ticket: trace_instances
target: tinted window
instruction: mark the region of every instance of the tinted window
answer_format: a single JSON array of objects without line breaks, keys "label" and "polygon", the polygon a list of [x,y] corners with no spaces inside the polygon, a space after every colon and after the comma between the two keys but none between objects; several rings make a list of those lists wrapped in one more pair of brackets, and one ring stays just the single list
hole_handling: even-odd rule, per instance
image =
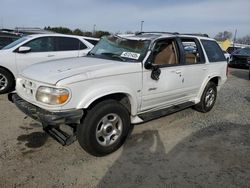
[{"label": "tinted window", "polygon": [[55,49],[54,45],[54,41],[52,37],[40,37],[42,38],[38,38],[31,41],[23,45],[23,46],[27,46],[31,48],[31,52],[45,52],[54,51]]},{"label": "tinted window", "polygon": [[85,49],[87,47],[83,44],[77,39],[73,38],[63,37],[55,37],[57,38],[56,42],[57,40],[57,51],[72,51],[81,49]]},{"label": "tinted window", "polygon": [[233,53],[233,54],[244,55],[250,55],[250,48],[244,48],[239,50],[238,50]]},{"label": "tinted window", "polygon": [[214,41],[205,40],[201,40],[202,43],[207,55],[210,62],[213,62],[226,61],[225,57],[219,45]]},{"label": "tinted window", "polygon": [[87,41],[93,45],[95,45],[100,41],[97,40],[85,39]]},{"label": "tinted window", "polygon": [[26,36],[27,37],[23,37],[17,40],[16,40],[3,48],[4,49],[9,49],[25,41],[26,40],[30,38]]},{"label": "tinted window", "polygon": [[80,41],[79,40],[80,46],[80,50],[86,49],[87,47],[85,44]]},{"label": "tinted window", "polygon": [[0,44],[1,46],[5,46],[11,43],[16,40],[17,40],[17,38],[5,37],[0,37]]}]

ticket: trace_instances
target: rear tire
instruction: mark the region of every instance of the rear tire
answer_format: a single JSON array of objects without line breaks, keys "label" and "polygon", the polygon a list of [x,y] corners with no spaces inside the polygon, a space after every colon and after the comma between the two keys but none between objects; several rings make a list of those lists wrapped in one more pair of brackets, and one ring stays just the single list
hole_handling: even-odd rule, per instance
[{"label": "rear tire", "polygon": [[208,83],[203,92],[201,99],[201,101],[193,107],[198,111],[204,113],[209,112],[213,107],[215,103],[217,96],[217,88],[215,83],[213,82],[208,82]]},{"label": "rear tire", "polygon": [[0,68],[0,94],[5,94],[14,90],[15,88],[15,80],[12,74],[8,71],[2,68]]},{"label": "rear tire", "polygon": [[124,142],[129,132],[130,128],[130,118],[128,110],[121,104],[117,101],[113,100],[107,100],[99,103],[92,108],[86,111],[86,114],[84,118],[82,123],[78,126],[77,131],[77,135],[78,141],[81,146],[84,150],[92,155],[97,156],[104,156],[113,152],[117,150]]}]

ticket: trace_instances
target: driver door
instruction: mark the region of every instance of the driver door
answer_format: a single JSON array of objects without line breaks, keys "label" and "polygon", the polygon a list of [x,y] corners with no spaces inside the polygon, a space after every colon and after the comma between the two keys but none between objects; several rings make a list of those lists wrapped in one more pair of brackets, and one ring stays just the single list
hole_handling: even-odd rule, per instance
[{"label": "driver door", "polygon": [[179,56],[179,51],[177,47],[177,43],[175,38],[170,39],[159,40],[155,43],[149,59],[149,63],[154,66],[158,66],[161,72],[158,80],[152,79],[153,70],[149,69],[143,69],[143,85],[142,96],[141,111],[146,111],[155,110],[170,106],[176,103],[178,103],[185,98],[185,94],[182,92],[183,88],[183,73],[182,75],[183,69],[181,59]]}]

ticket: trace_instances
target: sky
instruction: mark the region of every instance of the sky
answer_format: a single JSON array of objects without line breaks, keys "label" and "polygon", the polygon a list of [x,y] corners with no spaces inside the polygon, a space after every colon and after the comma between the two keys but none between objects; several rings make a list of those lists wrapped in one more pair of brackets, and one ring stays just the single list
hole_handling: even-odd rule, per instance
[{"label": "sky", "polygon": [[218,33],[226,30],[234,33],[236,29],[239,37],[250,34],[250,0],[0,0],[0,28],[31,27],[42,27],[48,26],[55,27],[60,26],[67,27],[74,29],[78,28],[84,31],[92,31],[95,24],[97,30],[104,30],[112,32],[140,31],[141,21],[144,21],[143,26],[143,31],[164,31],[184,33],[206,33],[213,37]]}]

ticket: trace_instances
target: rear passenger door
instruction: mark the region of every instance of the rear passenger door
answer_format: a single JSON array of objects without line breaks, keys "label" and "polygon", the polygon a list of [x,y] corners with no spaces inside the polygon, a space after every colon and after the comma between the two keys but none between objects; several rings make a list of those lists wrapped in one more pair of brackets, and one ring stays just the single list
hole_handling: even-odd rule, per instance
[{"label": "rear passenger door", "polygon": [[182,55],[184,58],[184,62],[182,74],[183,74],[183,92],[185,93],[186,97],[190,99],[194,99],[197,95],[205,78],[206,78],[208,73],[208,68],[206,63],[205,65],[205,57],[200,43],[198,39],[190,37],[182,38],[181,36],[178,40],[179,47]]},{"label": "rear passenger door", "polygon": [[55,37],[56,51],[54,55],[55,59],[63,58],[67,58],[83,56],[87,54],[88,51],[86,50],[87,48],[87,46],[80,41],[80,40],[76,38],[66,37]]}]

